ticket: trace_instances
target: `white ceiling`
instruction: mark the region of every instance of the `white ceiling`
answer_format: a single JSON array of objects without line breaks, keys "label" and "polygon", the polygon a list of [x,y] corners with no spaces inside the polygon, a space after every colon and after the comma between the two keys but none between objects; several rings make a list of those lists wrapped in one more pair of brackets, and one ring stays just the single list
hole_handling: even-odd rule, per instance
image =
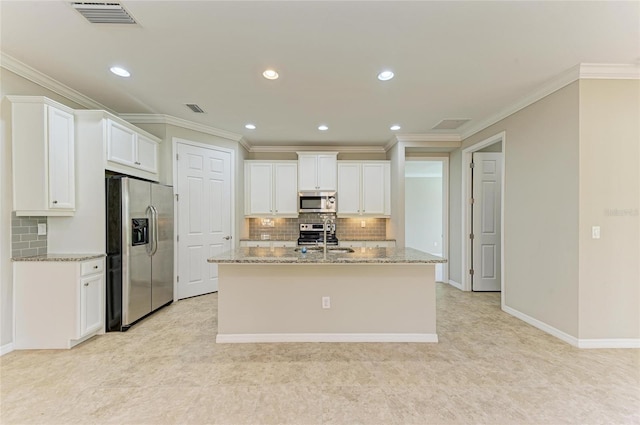
[{"label": "white ceiling", "polygon": [[[121,1],[140,25],[92,25],[65,1],[0,1],[2,52],[72,88],[118,113],[166,114],[244,136],[251,145],[385,145],[393,136],[391,124],[401,124],[400,134],[455,133],[465,130],[437,131],[431,129],[442,119],[470,118],[467,128],[509,107],[557,75],[579,63],[640,63],[640,2],[546,2],[296,1],[282,2],[260,1]],[[112,75],[108,69],[117,63],[133,73],[128,80]],[[383,69],[392,69],[397,76],[389,82],[379,82],[375,75]],[[278,80],[268,81],[260,75],[269,66],[281,73]],[[207,112],[197,116],[183,104],[196,103]],[[243,127],[249,121],[259,127],[251,132]],[[327,132],[317,131],[319,123],[330,126]]]}]

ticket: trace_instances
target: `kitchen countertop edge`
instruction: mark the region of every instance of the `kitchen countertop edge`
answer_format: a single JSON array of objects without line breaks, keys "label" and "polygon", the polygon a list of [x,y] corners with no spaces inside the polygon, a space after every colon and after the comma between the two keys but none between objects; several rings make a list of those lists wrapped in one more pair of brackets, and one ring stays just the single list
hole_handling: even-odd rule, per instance
[{"label": "kitchen countertop edge", "polygon": [[106,254],[45,254],[43,255],[32,256],[24,257],[12,257],[12,261],[17,262],[80,262],[95,259],[102,258],[106,256]]},{"label": "kitchen countertop edge", "polygon": [[342,254],[328,253],[326,259],[323,252],[311,253],[295,253],[289,248],[277,248],[273,249],[265,248],[239,248],[207,259],[208,263],[227,264],[432,264],[447,263],[446,259],[409,248],[372,248],[360,253],[357,249],[354,253]]}]

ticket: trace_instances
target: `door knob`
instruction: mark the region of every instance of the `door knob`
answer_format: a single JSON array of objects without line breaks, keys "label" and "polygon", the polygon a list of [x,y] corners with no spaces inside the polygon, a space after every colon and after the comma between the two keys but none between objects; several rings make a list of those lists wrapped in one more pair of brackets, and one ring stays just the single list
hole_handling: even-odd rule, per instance
[{"label": "door knob", "polygon": [[232,239],[232,236],[226,236],[222,239],[228,240]]}]

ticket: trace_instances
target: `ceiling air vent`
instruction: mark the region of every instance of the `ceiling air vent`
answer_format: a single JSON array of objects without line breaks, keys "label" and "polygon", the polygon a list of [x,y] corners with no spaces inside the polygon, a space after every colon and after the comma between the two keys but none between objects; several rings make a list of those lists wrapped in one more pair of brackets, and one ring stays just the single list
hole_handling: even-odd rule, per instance
[{"label": "ceiling air vent", "polygon": [[136,22],[130,14],[124,9],[120,3],[116,2],[72,2],[71,5],[91,23],[106,24],[136,24]]},{"label": "ceiling air vent", "polygon": [[200,107],[196,104],[187,104],[185,105],[195,113],[205,113],[205,111]]},{"label": "ceiling air vent", "polygon": [[440,122],[435,126],[431,129],[436,130],[453,130],[458,128],[471,120],[469,119],[445,119]]}]

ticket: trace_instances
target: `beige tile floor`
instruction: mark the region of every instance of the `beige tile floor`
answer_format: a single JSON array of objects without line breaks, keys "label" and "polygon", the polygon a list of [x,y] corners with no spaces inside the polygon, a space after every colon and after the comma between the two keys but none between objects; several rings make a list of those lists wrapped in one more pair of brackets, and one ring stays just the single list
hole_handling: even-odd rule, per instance
[{"label": "beige tile floor", "polygon": [[640,350],[578,350],[500,311],[498,293],[465,293],[438,283],[438,344],[387,343],[383,344],[292,343],[282,344],[215,344],[217,295],[213,294],[181,301],[164,309],[124,333],[112,333],[96,337],[71,350],[15,351],[0,358],[0,418],[2,424],[390,424],[640,424]]}]

